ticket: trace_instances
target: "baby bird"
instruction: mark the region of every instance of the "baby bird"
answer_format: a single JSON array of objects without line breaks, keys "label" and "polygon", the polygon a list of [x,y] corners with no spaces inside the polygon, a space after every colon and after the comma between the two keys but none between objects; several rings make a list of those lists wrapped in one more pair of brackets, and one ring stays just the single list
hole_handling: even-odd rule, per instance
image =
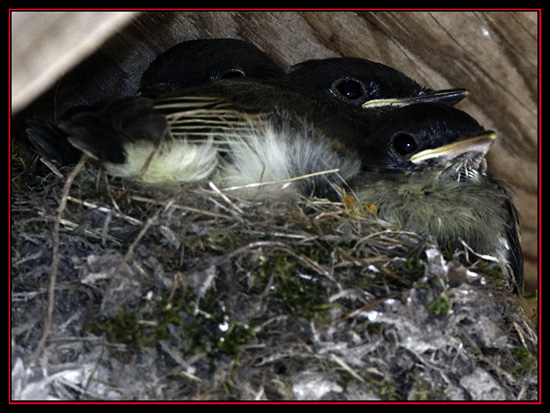
[{"label": "baby bird", "polygon": [[285,78],[285,82],[298,91],[318,99],[332,100],[341,106],[348,106],[365,109],[386,110],[417,103],[424,103],[435,102],[454,106],[470,93],[465,89],[436,90],[424,87],[402,73],[383,64],[360,58],[346,58],[310,60],[294,66]]},{"label": "baby bird", "polygon": [[485,155],[497,137],[494,132],[484,130],[475,120],[465,113],[444,105],[431,103],[412,105],[398,109],[376,119],[373,123],[373,131],[363,149],[372,155],[370,162],[349,183],[359,198],[376,204],[378,217],[408,230],[422,234],[435,236],[442,247],[460,248],[463,242],[477,253],[495,257],[501,266],[511,289],[521,292],[523,287],[523,259],[519,234],[519,215],[512,201],[511,191],[507,185],[491,176],[487,171]]},{"label": "baby bird", "polygon": [[281,79],[286,73],[277,65],[271,59],[268,55],[250,43],[237,39],[223,38],[221,39],[201,39],[186,41],[172,47],[156,57],[143,74],[141,80],[140,95],[150,97],[176,90],[216,81],[222,79],[237,79],[241,78],[252,79]]}]

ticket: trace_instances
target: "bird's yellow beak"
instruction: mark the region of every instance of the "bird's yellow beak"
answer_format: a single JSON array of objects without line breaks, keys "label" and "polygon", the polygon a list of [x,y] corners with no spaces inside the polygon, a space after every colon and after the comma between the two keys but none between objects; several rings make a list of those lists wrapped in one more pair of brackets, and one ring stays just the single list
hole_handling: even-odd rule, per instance
[{"label": "bird's yellow beak", "polygon": [[385,107],[387,106],[400,107],[418,103],[444,103],[454,105],[462,100],[469,95],[469,91],[465,89],[452,89],[448,90],[435,91],[435,92],[413,97],[403,98],[376,99],[365,102],[362,106],[363,109],[369,109]]},{"label": "bird's yellow beak", "polygon": [[496,133],[492,131],[487,131],[481,135],[468,139],[441,146],[437,148],[424,150],[414,155],[409,160],[415,164],[419,164],[431,159],[438,159],[438,161],[448,161],[468,152],[472,152],[477,156],[484,157],[497,137]]}]

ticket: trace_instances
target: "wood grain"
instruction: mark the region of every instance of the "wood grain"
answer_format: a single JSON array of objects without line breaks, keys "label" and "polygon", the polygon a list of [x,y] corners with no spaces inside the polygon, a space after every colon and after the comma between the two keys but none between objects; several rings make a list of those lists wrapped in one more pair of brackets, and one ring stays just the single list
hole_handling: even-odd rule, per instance
[{"label": "wood grain", "polygon": [[[224,37],[241,38],[252,42],[271,55],[276,62],[286,68],[303,60],[339,56],[357,56],[384,63],[433,88],[465,87],[471,91],[470,97],[459,105],[487,128],[495,130],[500,137],[488,156],[489,169],[497,176],[509,182],[516,190],[516,203],[521,215],[523,242],[526,261],[526,286],[529,291],[536,285],[538,255],[538,52],[539,14],[535,11],[517,12],[366,12],[143,12],[123,28],[118,30],[94,53],[71,71],[57,73],[59,82],[14,117],[15,133],[21,120],[35,114],[52,118],[71,106],[114,95],[131,95],[136,91],[141,73],[156,55],[181,41],[198,38]],[[39,25],[47,17],[39,12],[34,18],[34,24]],[[11,33],[15,38],[25,35],[25,30]],[[12,72],[23,71],[25,67],[12,67]],[[68,13],[67,20],[76,13]],[[33,53],[31,47],[26,53]]]}]

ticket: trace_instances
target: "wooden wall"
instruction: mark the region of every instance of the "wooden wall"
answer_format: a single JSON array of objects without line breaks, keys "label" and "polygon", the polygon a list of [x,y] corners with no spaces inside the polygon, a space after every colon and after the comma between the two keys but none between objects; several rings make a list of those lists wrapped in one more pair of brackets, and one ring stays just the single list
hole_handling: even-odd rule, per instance
[{"label": "wooden wall", "polygon": [[[17,104],[13,125],[16,136],[21,119],[36,114],[49,118],[75,104],[89,102],[103,97],[120,94],[131,95],[137,88],[140,75],[154,57],[172,45],[188,39],[219,37],[243,38],[255,44],[272,56],[275,61],[286,68],[307,59],[341,56],[357,56],[384,63],[433,88],[466,87],[472,94],[459,107],[468,112],[487,128],[498,132],[499,138],[488,156],[489,169],[496,175],[512,184],[516,191],[516,204],[521,213],[523,242],[526,261],[527,290],[535,286],[537,274],[538,148],[538,12],[288,12],[150,12],[124,16],[107,13],[87,14],[70,13],[51,16],[43,12],[25,16],[25,24],[12,22],[12,75],[17,77],[17,85],[25,85],[37,79],[37,73],[53,67],[43,56],[46,50],[56,59],[68,59],[57,70],[48,70],[50,79],[33,87],[33,94],[21,96],[21,86],[12,85],[12,98]],[[63,53],[78,47],[79,53]],[[35,29],[48,26],[50,30],[40,31]]]}]

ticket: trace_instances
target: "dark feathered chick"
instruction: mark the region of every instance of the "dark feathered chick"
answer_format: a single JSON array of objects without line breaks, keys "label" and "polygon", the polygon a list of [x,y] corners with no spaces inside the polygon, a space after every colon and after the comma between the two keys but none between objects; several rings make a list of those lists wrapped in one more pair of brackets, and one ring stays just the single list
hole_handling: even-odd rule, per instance
[{"label": "dark feathered chick", "polygon": [[277,85],[246,80],[221,80],[216,82],[182,90],[151,99],[142,97],[109,99],[94,105],[73,110],[54,124],[35,120],[31,122],[28,134],[39,150],[49,147],[49,141],[64,141],[102,163],[110,174],[154,183],[179,183],[212,179],[225,187],[270,181],[278,181],[327,170],[338,170],[296,184],[303,192],[325,194],[338,197],[336,185],[359,171],[360,159],[353,147],[355,137],[366,137],[368,124],[365,120],[341,114],[330,105]]},{"label": "dark feathered chick", "polygon": [[277,65],[271,59],[268,55],[250,43],[236,39],[197,39],[183,42],[172,47],[158,56],[149,66],[143,74],[141,80],[140,94],[144,96],[155,96],[159,94],[229,78],[236,79],[240,78],[253,79],[278,79],[284,76],[285,72]]},{"label": "dark feathered chick", "polygon": [[418,103],[438,102],[453,106],[466,97],[469,92],[465,89],[436,90],[424,87],[397,70],[379,63],[360,58],[329,58],[331,59],[310,60],[297,65],[285,76],[285,81],[298,91],[319,99],[331,100],[342,106],[350,106],[358,108],[383,110]]}]

